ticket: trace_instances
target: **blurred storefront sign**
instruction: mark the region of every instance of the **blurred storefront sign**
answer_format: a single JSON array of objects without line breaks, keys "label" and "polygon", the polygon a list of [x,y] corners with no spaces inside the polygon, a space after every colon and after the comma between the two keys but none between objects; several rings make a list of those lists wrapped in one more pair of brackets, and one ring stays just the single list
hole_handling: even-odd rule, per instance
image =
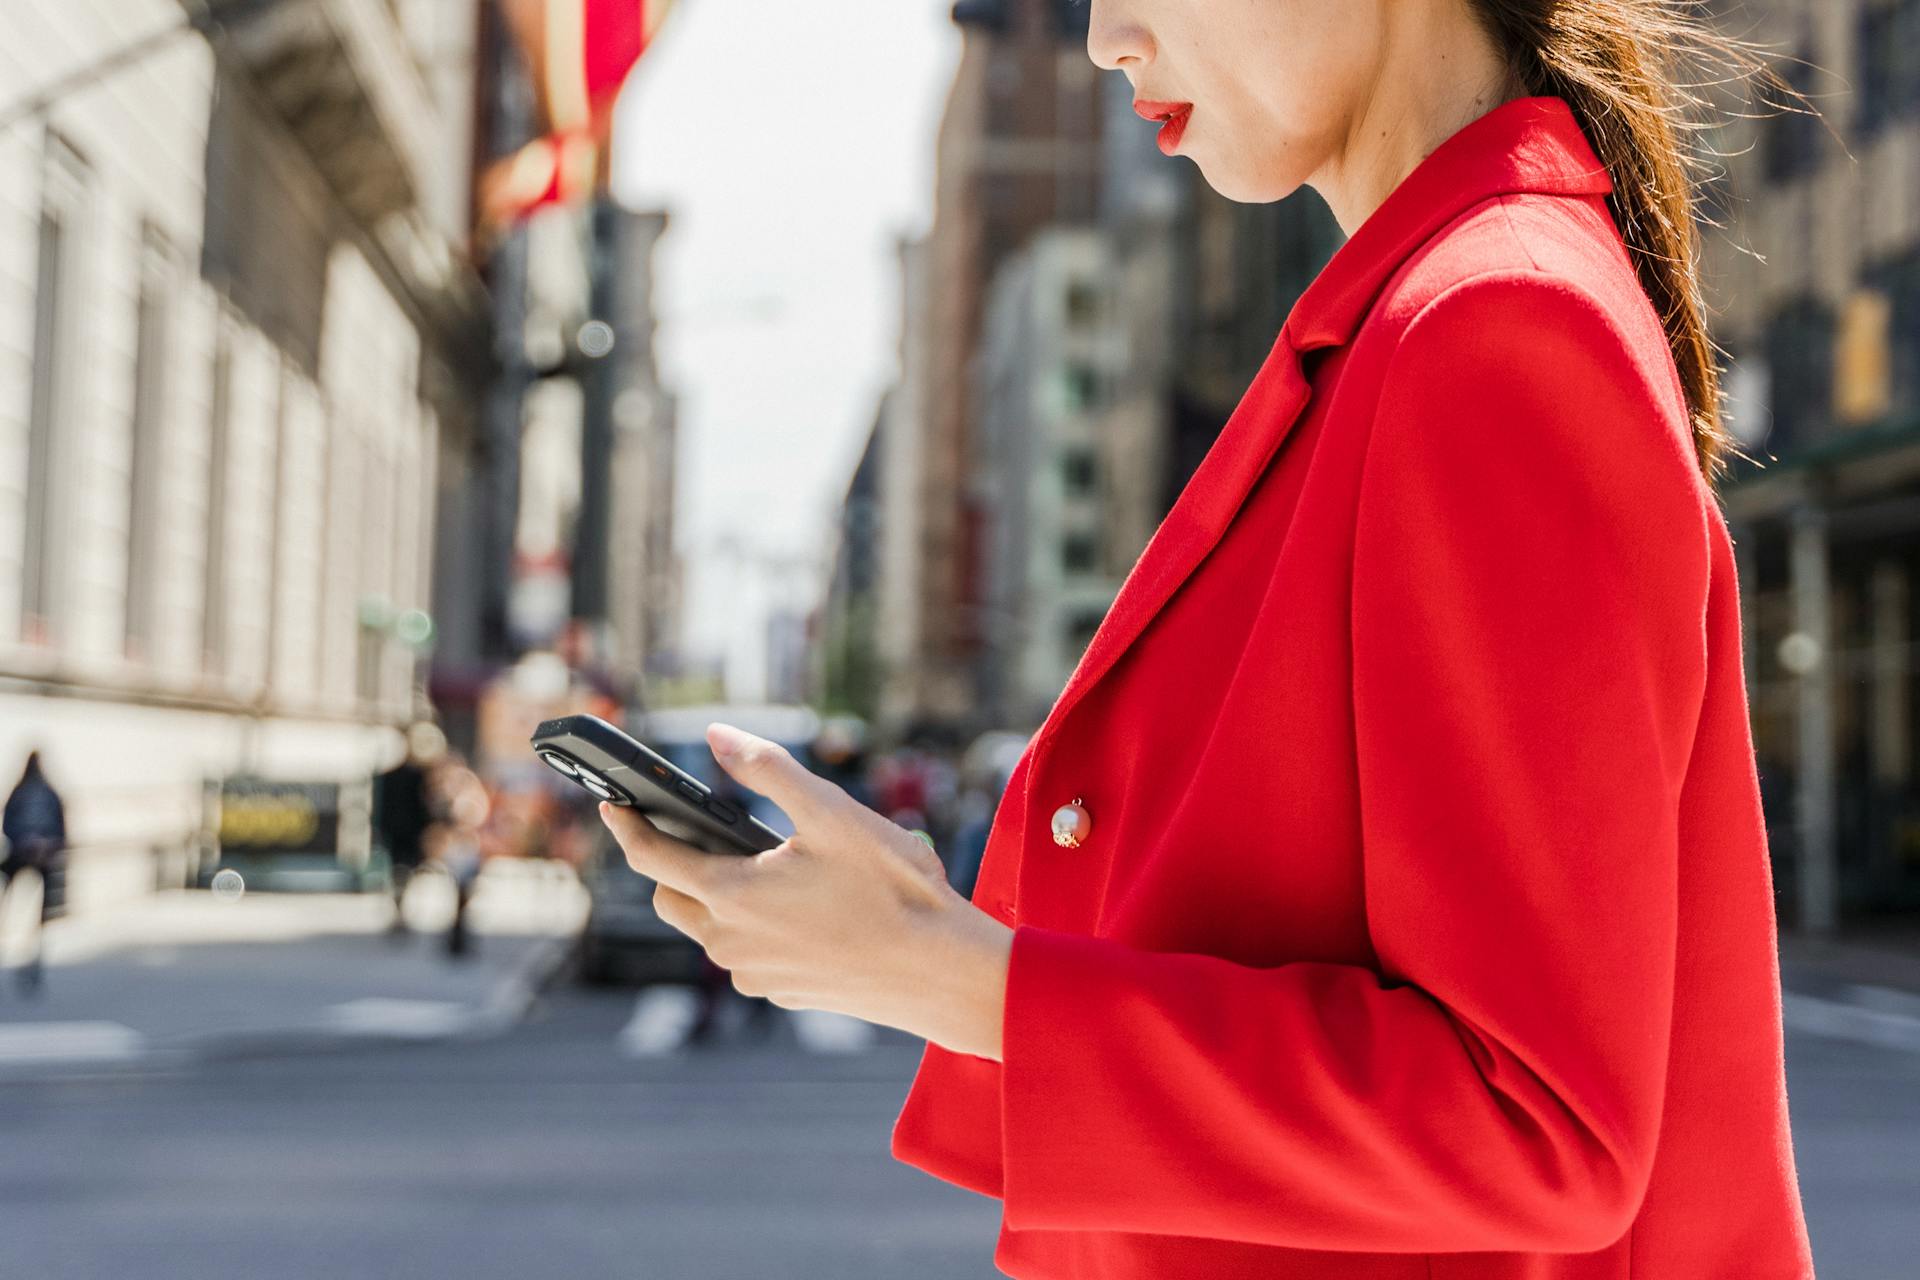
[{"label": "blurred storefront sign", "polygon": [[203,848],[199,879],[206,884],[220,870],[236,870],[250,887],[269,889],[332,889],[364,887],[370,860],[368,783],[271,779],[241,774],[206,781]]},{"label": "blurred storefront sign", "polygon": [[222,851],[262,853],[332,853],[338,849],[340,785],[336,783],[277,782],[253,778],[237,777],[220,780],[217,838]]}]

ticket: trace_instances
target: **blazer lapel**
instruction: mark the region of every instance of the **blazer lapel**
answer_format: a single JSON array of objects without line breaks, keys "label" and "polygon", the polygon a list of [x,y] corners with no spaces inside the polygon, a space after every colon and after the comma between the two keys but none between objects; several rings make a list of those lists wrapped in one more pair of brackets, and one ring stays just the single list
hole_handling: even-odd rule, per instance
[{"label": "blazer lapel", "polygon": [[1121,585],[1118,594],[1034,740],[1036,744],[1049,737],[1087,690],[1106,674],[1218,542],[1310,401],[1310,386],[1288,330],[1284,328],[1251,385]]}]

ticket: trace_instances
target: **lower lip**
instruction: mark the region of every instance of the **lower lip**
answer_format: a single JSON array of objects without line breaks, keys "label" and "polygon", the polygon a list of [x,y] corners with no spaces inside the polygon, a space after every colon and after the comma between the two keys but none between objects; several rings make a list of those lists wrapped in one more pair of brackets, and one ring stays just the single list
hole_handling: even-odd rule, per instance
[{"label": "lower lip", "polygon": [[1168,119],[1162,126],[1157,135],[1157,146],[1164,154],[1171,155],[1175,152],[1185,132],[1193,108],[1189,107]]}]

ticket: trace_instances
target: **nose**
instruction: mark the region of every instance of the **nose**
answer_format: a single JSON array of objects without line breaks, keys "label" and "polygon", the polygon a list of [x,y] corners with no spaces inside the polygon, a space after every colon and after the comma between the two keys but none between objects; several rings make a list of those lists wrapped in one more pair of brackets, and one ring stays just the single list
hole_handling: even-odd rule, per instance
[{"label": "nose", "polygon": [[1143,25],[1134,19],[1128,11],[1127,0],[1089,0],[1090,10],[1087,47],[1090,59],[1099,67],[1106,70],[1126,69],[1131,72],[1149,63],[1154,55],[1153,41]]}]

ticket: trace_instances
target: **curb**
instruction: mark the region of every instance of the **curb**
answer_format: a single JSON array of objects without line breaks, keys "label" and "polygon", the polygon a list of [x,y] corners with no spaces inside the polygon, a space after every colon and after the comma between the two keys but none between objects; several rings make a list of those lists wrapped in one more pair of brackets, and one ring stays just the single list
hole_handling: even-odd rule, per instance
[{"label": "curb", "polygon": [[23,1057],[0,1061],[0,1082],[57,1079],[64,1081],[181,1071],[208,1063],[280,1056],[356,1051],[370,1048],[441,1043],[456,1039],[479,1040],[501,1035],[519,1023],[568,963],[576,939],[565,934],[536,943],[500,977],[479,1004],[436,1011],[441,1017],[384,1021],[378,1016],[380,1001],[363,1002],[372,1017],[338,1018],[271,1029],[206,1033],[161,1043],[118,1024],[86,1024],[86,1035],[69,1035]]},{"label": "curb", "polygon": [[1788,1030],[1827,1039],[1843,1040],[1898,1051],[1920,1054],[1920,995],[1892,988],[1852,983],[1820,983],[1816,990],[1809,990],[1796,983],[1783,990],[1783,1022]]}]

